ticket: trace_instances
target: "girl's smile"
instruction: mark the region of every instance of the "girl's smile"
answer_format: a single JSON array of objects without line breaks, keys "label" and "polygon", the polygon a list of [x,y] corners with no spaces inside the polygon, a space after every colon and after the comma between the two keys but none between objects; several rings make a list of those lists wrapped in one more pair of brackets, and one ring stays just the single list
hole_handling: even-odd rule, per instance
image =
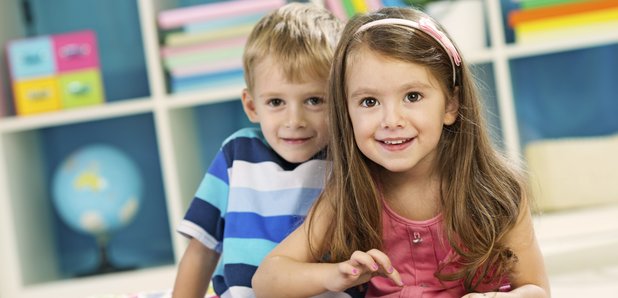
[{"label": "girl's smile", "polygon": [[378,142],[381,142],[383,148],[389,151],[400,151],[404,150],[410,146],[412,145],[414,138],[391,138],[393,139],[388,139],[378,140]]}]

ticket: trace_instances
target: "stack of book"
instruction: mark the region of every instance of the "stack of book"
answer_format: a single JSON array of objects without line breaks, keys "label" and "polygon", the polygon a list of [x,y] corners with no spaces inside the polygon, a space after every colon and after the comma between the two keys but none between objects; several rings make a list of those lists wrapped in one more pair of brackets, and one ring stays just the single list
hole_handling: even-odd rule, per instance
[{"label": "stack of book", "polygon": [[521,9],[511,11],[508,16],[509,25],[514,29],[516,42],[522,43],[546,42],[550,40],[576,38],[587,35],[618,34],[618,0],[521,0]]},{"label": "stack of book", "polygon": [[[384,6],[383,1],[377,0],[325,0],[324,3],[327,8],[337,17],[342,20],[347,20],[356,14],[361,13],[365,13],[370,11],[374,11]],[[399,4],[400,1],[394,1]],[[393,1],[385,1],[388,2],[395,2]]]},{"label": "stack of book", "polygon": [[162,11],[158,16],[158,26],[162,34],[161,56],[168,79],[170,92],[178,92],[199,89],[211,86],[220,86],[226,84],[239,84],[243,82],[242,59],[243,49],[249,34],[259,19],[271,11],[285,4],[285,0],[233,0],[205,4]]}]

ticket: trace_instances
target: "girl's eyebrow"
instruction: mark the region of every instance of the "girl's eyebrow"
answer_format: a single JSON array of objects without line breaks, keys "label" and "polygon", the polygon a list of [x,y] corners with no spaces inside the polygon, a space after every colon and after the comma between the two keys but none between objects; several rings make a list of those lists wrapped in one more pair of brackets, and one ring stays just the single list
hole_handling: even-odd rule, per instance
[{"label": "girl's eyebrow", "polygon": [[[400,86],[400,90],[404,91],[410,89],[423,89],[434,88],[430,83],[417,80],[414,80],[401,85]],[[371,95],[380,94],[379,89],[367,87],[362,86],[353,92],[349,94],[349,97],[357,97],[363,95]]]},{"label": "girl's eyebrow", "polygon": [[362,95],[375,94],[377,93],[374,89],[370,88],[363,87],[356,89],[354,92],[349,94],[349,97],[358,97]]}]

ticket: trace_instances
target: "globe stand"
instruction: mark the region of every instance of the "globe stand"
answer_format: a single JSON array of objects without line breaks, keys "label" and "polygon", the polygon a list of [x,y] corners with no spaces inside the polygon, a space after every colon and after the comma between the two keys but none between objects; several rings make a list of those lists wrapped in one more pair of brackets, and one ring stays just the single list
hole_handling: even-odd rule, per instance
[{"label": "globe stand", "polygon": [[97,235],[97,244],[99,251],[99,264],[98,268],[94,271],[88,273],[80,274],[79,277],[84,277],[117,272],[127,271],[135,269],[135,267],[119,267],[112,264],[109,259],[107,249],[108,249],[109,237],[108,235]]}]

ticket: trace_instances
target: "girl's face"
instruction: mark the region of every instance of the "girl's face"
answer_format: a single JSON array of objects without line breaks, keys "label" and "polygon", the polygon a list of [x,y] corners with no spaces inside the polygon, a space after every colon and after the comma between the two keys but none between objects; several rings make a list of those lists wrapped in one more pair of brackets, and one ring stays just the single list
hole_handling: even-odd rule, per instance
[{"label": "girl's face", "polygon": [[437,79],[432,75],[427,67],[417,64],[392,59],[362,47],[348,59],[346,83],[347,104],[357,145],[364,155],[387,170],[394,172],[408,172],[413,171],[418,174],[433,170],[435,157],[443,126],[452,124],[456,120],[458,104],[456,100],[447,100]]}]

